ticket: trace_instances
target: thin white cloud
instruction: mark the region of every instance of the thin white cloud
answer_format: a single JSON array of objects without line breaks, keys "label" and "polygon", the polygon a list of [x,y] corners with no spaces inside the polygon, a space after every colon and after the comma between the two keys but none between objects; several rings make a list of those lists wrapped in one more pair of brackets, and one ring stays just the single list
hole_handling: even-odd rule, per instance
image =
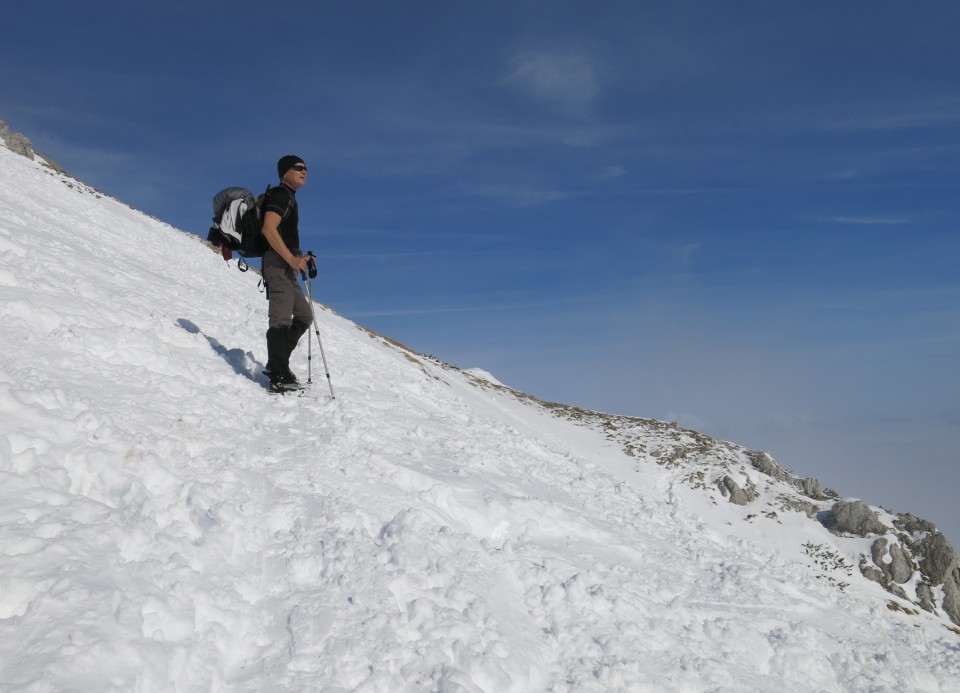
[{"label": "thin white cloud", "polygon": [[526,50],[514,55],[510,67],[510,73],[501,83],[513,88],[534,100],[543,103],[567,116],[584,117],[590,114],[593,105],[600,93],[600,86],[592,61],[582,54],[571,52]]},{"label": "thin white cloud", "polygon": [[[537,309],[538,310],[560,306],[569,307],[571,301],[556,301],[548,300],[512,304],[464,305],[453,307],[425,308],[408,308],[362,311],[349,311],[349,318],[396,317],[423,315],[454,314]],[[581,303],[592,303],[591,299],[578,302]]]},{"label": "thin white cloud", "polygon": [[822,126],[823,130],[846,131],[886,131],[910,129],[921,129],[956,125],[960,120],[960,110],[954,108],[924,112],[897,113],[884,115],[869,115],[861,117],[854,117],[826,122]]},{"label": "thin white cloud", "polygon": [[835,216],[831,217],[822,217],[815,220],[820,223],[859,225],[899,225],[908,224],[912,222],[910,218],[902,217],[866,216]]},{"label": "thin white cloud", "polygon": [[538,206],[569,198],[577,193],[548,188],[534,187],[519,185],[510,186],[484,185],[472,185],[470,186],[462,186],[458,189],[461,194],[491,200],[509,207],[520,208]]},{"label": "thin white cloud", "polygon": [[681,260],[684,264],[691,262],[694,256],[700,249],[702,244],[699,242],[694,242],[683,245],[678,249],[678,253]]},{"label": "thin white cloud", "polygon": [[597,176],[598,180],[610,180],[622,177],[622,176],[626,175],[627,171],[625,167],[618,165],[611,165],[603,168]]},{"label": "thin white cloud", "polygon": [[753,186],[749,187],[718,187],[656,187],[640,188],[632,191],[632,194],[652,196],[661,195],[690,195],[713,194],[738,194],[761,191],[763,188]]}]

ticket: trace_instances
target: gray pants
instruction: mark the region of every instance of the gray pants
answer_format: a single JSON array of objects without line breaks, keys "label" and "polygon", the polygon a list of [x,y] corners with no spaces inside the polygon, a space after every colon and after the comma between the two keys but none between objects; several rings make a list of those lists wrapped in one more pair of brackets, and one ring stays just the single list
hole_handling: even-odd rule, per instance
[{"label": "gray pants", "polygon": [[266,252],[263,257],[263,277],[267,287],[269,306],[269,328],[289,327],[294,320],[308,326],[312,321],[312,311],[297,281],[294,270],[272,249]]}]

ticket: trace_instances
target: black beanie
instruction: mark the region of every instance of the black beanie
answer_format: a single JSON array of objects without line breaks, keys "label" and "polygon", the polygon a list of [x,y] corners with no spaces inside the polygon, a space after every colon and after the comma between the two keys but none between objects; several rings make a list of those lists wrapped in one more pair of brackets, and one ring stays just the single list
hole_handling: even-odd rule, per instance
[{"label": "black beanie", "polygon": [[302,164],[305,162],[300,157],[291,154],[282,157],[277,164],[278,176],[282,179],[287,171],[297,164]]}]

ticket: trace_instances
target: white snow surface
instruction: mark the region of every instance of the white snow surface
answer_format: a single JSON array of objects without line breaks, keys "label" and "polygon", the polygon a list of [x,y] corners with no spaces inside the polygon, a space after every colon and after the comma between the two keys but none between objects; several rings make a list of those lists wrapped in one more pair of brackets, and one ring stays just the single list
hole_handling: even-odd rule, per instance
[{"label": "white snow surface", "polygon": [[[939,615],[888,609],[898,601],[849,567],[864,546],[845,543],[802,513],[733,506],[715,490],[711,473],[720,466],[761,483],[741,462],[743,451],[670,426],[551,407],[402,348],[317,305],[318,324],[337,398],[331,399],[314,342],[313,386],[303,397],[268,395],[262,375],[266,305],[253,272],[242,274],[196,239],[0,146],[0,691],[326,691],[330,692],[831,691],[960,691],[960,635]],[[700,440],[703,465],[663,463],[663,450],[694,450]],[[813,544],[846,559],[825,568],[810,558]],[[292,360],[303,381],[307,373],[306,337]],[[322,301],[324,259],[313,295]]]},{"label": "white snow surface", "polygon": [[503,383],[501,382],[490,373],[480,368],[472,368],[470,369],[466,369],[465,372],[481,380],[491,383],[491,384],[503,386]]}]

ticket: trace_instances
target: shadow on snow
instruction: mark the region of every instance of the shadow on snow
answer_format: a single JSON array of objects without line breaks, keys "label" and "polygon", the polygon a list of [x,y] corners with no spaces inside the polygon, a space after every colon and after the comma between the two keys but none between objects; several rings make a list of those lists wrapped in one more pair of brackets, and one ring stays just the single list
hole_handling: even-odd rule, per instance
[{"label": "shadow on snow", "polygon": [[262,366],[249,351],[244,351],[240,348],[228,349],[217,340],[206,334],[190,320],[179,318],[176,323],[184,330],[192,334],[199,334],[206,339],[214,351],[230,365],[234,372],[262,385],[265,379],[262,375]]}]

